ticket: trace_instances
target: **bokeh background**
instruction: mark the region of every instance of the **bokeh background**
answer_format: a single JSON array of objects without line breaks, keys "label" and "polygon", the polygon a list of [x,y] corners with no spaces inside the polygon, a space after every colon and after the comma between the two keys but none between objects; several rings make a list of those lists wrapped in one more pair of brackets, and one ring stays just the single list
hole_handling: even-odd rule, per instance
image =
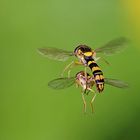
[{"label": "bokeh background", "polygon": [[[140,96],[139,84],[140,76],[140,43],[139,39],[140,33],[140,0],[58,0],[1,0],[0,3],[0,140],[64,140],[113,140],[138,140],[140,137],[140,102],[139,104]],[[94,103],[95,114],[91,113],[89,101],[93,97],[90,95],[86,97],[87,103],[87,113],[83,114],[83,106],[80,93],[80,89],[76,89],[75,86],[59,91],[53,90],[47,87],[47,82],[58,77],[65,65],[69,63],[71,59],[66,62],[59,62],[47,59],[38,54],[36,49],[43,46],[55,47],[72,51],[78,44],[86,44],[92,47],[93,49],[98,47],[110,40],[122,36],[124,36],[130,39],[131,43],[122,53],[105,58],[112,64],[109,66],[100,61],[99,64],[104,72],[105,77],[121,79],[128,82],[130,86],[129,89],[123,90],[115,88],[107,85],[103,94],[98,95]],[[79,70],[84,69],[81,67],[73,70],[73,75]]]}]

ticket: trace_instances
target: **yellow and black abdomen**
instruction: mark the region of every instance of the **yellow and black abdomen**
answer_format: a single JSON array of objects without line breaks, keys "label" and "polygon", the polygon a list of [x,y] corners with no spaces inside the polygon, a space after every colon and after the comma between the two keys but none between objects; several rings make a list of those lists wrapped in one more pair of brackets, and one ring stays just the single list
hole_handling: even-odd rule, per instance
[{"label": "yellow and black abdomen", "polygon": [[97,88],[98,91],[101,92],[103,91],[104,87],[104,80],[103,73],[100,69],[98,65],[96,63],[92,57],[93,57],[93,50],[89,47],[86,45],[79,45],[79,46],[75,48],[74,53],[80,60],[83,64],[84,65],[88,65],[92,71],[95,81]]},{"label": "yellow and black abdomen", "polygon": [[90,69],[91,69],[94,76],[95,81],[97,89],[99,92],[102,92],[104,88],[104,80],[103,73],[99,67],[93,59],[88,59],[87,62],[88,65]]}]

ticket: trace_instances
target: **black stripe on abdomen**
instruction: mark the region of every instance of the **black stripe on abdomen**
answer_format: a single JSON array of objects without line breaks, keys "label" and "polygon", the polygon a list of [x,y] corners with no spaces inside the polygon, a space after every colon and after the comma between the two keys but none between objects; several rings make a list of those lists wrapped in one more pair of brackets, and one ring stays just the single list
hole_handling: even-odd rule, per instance
[{"label": "black stripe on abdomen", "polygon": [[94,61],[89,65],[90,69],[92,69],[94,67],[98,67],[98,66]]},{"label": "black stripe on abdomen", "polygon": [[87,64],[90,63],[89,65],[88,65],[90,69],[91,69],[94,76],[95,81],[97,89],[99,92],[102,92],[104,88],[104,80],[103,73],[100,69],[98,65],[96,63],[92,58],[88,58],[87,60],[86,58]]},{"label": "black stripe on abdomen", "polygon": [[102,71],[100,70],[95,70],[94,72],[93,70],[93,75],[99,74],[103,75]]}]

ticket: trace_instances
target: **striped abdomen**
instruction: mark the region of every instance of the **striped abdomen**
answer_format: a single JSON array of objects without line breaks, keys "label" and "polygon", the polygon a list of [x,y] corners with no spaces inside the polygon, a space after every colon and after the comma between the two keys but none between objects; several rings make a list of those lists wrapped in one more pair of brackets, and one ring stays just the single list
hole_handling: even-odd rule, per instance
[{"label": "striped abdomen", "polygon": [[92,71],[93,75],[94,75],[95,81],[97,88],[98,91],[101,92],[103,91],[104,87],[104,80],[103,73],[99,67],[93,59],[88,59],[87,62],[88,65]]}]

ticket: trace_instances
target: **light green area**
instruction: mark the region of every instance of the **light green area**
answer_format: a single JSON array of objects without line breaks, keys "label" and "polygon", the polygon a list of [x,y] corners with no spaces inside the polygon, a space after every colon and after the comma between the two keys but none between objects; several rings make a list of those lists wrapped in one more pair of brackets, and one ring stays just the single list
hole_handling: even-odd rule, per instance
[{"label": "light green area", "polygon": [[[116,0],[85,0],[87,1],[79,0],[39,0],[41,1],[34,0],[1,0],[0,5],[0,90],[0,140],[85,140],[138,140],[140,136],[139,132],[140,128],[140,105],[139,101],[140,97],[139,88],[139,73],[140,69],[139,64],[139,55],[140,49],[136,46],[140,45],[140,42],[135,42],[135,37],[140,34],[132,34],[133,28],[126,18],[123,10],[120,1]],[[95,114],[91,113],[89,102],[87,108],[87,114],[82,113],[82,109],[83,105],[80,93],[80,89],[76,89],[74,86],[64,90],[58,91],[47,88],[47,82],[58,77],[64,67],[70,60],[67,62],[59,62],[47,59],[38,54],[36,50],[37,48],[47,46],[60,48],[73,51],[76,46],[80,44],[86,44],[92,47],[93,49],[103,44],[112,39],[121,36],[125,36],[131,39],[133,41],[126,50],[120,54],[119,54],[105,58],[111,63],[110,67],[101,62],[99,64],[104,72],[105,77],[121,79],[128,82],[131,88],[124,90],[118,89],[107,85],[103,94],[98,95],[94,103]],[[81,67],[73,70],[73,75],[79,70],[84,69]],[[86,97],[87,101],[91,100],[91,95]]]}]

